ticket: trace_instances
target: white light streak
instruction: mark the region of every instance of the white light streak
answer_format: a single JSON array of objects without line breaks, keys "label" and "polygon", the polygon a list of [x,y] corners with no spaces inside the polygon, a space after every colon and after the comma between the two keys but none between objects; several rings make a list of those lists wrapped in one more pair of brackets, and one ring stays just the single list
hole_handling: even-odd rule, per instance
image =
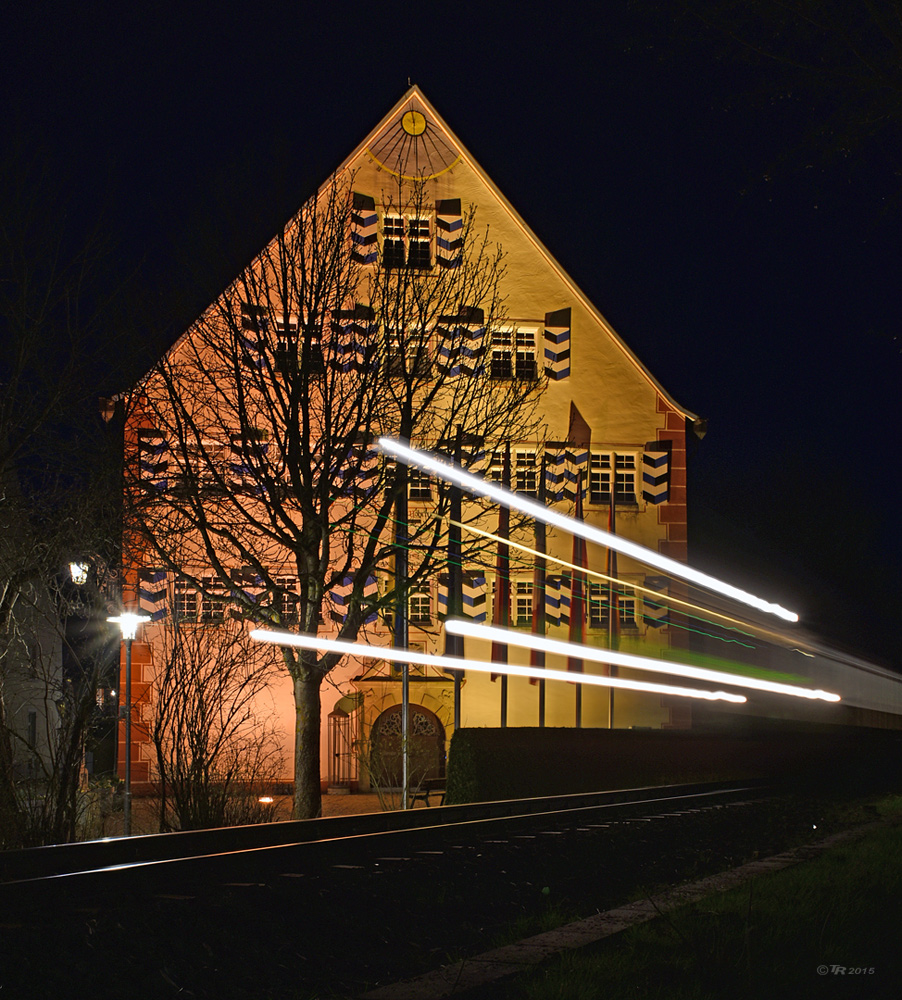
[{"label": "white light streak", "polygon": [[618,584],[639,592],[651,594],[656,601],[661,601],[693,610],[705,615],[726,621],[745,630],[754,629],[758,634],[777,635],[741,620],[700,605],[685,601],[663,592],[647,587],[580,566],[548,553],[544,553],[525,545],[462,522],[451,520],[449,523],[462,529],[488,539],[497,541],[512,548],[567,568],[583,573],[588,577]]},{"label": "white light streak", "polygon": [[250,632],[251,638],[258,641],[309,649],[338,652],[350,655],[451,669],[527,677],[658,694],[704,699],[710,701],[722,700],[734,703],[744,703],[748,700],[742,695],[721,691],[713,691],[566,671],[471,660],[361,643],[336,640],[315,636],[258,629]]},{"label": "white light streak", "polygon": [[688,679],[722,684],[813,700],[837,702],[842,698],[834,693],[741,675],[625,653],[603,648],[570,643],[541,636],[477,624],[466,620],[450,619],[445,622],[446,631],[451,634],[469,637],[601,663],[605,663],[640,670],[660,672]]},{"label": "white light streak", "polygon": [[477,495],[485,496],[507,507],[521,512],[591,542],[622,553],[638,561],[696,585],[716,592],[754,608],[792,622],[798,621],[797,614],[655,552],[632,541],[559,513],[538,503],[465,471],[455,464],[386,437],[380,437],[377,443],[380,450],[402,462],[422,468]]}]

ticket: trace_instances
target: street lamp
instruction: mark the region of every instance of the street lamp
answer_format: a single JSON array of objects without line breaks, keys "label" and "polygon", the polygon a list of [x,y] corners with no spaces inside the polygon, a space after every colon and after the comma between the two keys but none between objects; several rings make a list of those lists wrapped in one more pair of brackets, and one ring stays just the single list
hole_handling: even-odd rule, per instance
[{"label": "street lamp", "polygon": [[118,624],[126,650],[125,696],[124,707],[125,729],[125,773],[124,806],[124,835],[129,836],[131,831],[131,648],[139,625],[150,620],[149,616],[128,612],[124,612],[118,616],[110,617],[106,621]]}]

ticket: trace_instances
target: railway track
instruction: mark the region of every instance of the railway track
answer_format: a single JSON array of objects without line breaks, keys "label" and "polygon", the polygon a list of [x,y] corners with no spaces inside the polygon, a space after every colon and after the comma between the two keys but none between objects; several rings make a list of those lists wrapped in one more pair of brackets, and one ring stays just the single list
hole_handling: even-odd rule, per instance
[{"label": "railway track", "polygon": [[[639,885],[659,885],[717,870],[760,849],[783,846],[753,839],[774,825],[762,816],[784,807],[760,786],[733,783],[729,786],[688,786],[454,807],[316,821],[308,825],[289,824],[268,833],[270,844],[251,844],[256,828],[221,832],[225,839],[193,835],[128,845],[140,858],[61,870],[59,850],[50,869],[36,874],[37,857],[30,858],[31,873],[0,884],[0,985],[13,995],[58,996],[73,973],[90,983],[92,997],[121,996],[122,976],[129,977],[131,996],[322,997],[353,994],[370,985],[399,979],[445,962],[451,956],[485,949],[502,928],[536,911],[559,910],[563,920],[621,902]],[[116,840],[106,845],[110,853],[124,849]],[[40,942],[55,941],[51,956]]]},{"label": "railway track", "polygon": [[613,816],[647,808],[675,811],[688,802],[709,805],[735,800],[737,796],[760,795],[764,784],[751,782],[716,782],[631,789],[436,807],[430,809],[352,815],[305,821],[292,821],[228,828],[118,838],[10,852],[0,855],[0,887],[63,878],[79,878],[84,882],[110,877],[118,879],[147,877],[164,878],[167,865],[180,873],[193,864],[202,865],[206,859],[217,865],[272,864],[270,853],[307,847],[311,854],[318,850],[311,845],[334,844],[334,850],[356,851],[355,839],[375,846],[379,837],[397,841],[414,834],[424,842],[453,830],[456,835],[479,835],[479,831],[557,824],[564,828],[583,814]]}]

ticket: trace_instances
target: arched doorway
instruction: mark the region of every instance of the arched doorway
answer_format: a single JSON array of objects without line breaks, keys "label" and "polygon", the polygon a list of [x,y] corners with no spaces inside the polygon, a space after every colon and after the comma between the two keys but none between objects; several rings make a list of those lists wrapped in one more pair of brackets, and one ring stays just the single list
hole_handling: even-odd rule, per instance
[{"label": "arched doorway", "polygon": [[[445,728],[434,713],[420,705],[411,705],[409,729],[410,739],[409,774],[409,787],[416,790],[429,780],[443,780],[445,776]],[[372,782],[379,787],[401,788],[402,783],[402,705],[395,705],[382,712],[374,723],[371,731],[370,774]]]}]

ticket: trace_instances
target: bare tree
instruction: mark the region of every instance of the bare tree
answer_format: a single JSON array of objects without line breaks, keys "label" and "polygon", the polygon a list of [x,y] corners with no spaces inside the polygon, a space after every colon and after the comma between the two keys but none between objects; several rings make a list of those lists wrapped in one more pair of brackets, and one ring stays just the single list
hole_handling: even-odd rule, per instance
[{"label": "bare tree", "polygon": [[282,774],[282,743],[276,730],[272,708],[266,711],[266,690],[276,665],[276,650],[262,656],[254,649],[242,623],[225,616],[212,624],[197,624],[170,617],[164,630],[162,647],[156,650],[156,673],[147,711],[149,732],[155,755],[160,798],[159,819],[161,832],[176,829],[199,829],[262,821],[273,817],[274,806],[260,801]]},{"label": "bare tree", "polygon": [[[119,464],[97,409],[99,358],[111,359],[104,346],[110,311],[117,295],[105,289],[111,255],[102,238],[71,232],[38,164],[10,154],[0,165],[5,196],[0,204],[0,448],[0,814],[8,843],[42,843],[75,836],[75,801],[94,701],[98,663],[82,642],[72,645],[69,626],[97,607],[120,532],[118,492]],[[93,566],[89,582],[73,593],[66,566],[75,559]]]},{"label": "bare tree", "polygon": [[65,572],[54,579],[39,577],[19,587],[14,610],[8,616],[0,640],[0,708],[0,781],[3,791],[0,813],[0,845],[7,848],[63,843],[79,838],[87,807],[85,751],[90,744],[102,705],[97,702],[102,693],[115,641],[100,624],[104,606],[101,566],[84,566],[85,578],[77,585]]},{"label": "bare tree", "polygon": [[[130,464],[135,538],[152,549],[154,559],[186,577],[203,594],[214,585],[246,619],[277,624],[289,617],[303,632],[336,631],[341,639],[354,639],[383,612],[402,607],[408,592],[436,573],[446,539],[448,497],[439,490],[434,518],[414,526],[396,522],[396,502],[407,495],[408,475],[379,461],[373,443],[380,434],[398,435],[446,450],[453,439],[524,440],[532,433],[531,403],[540,386],[534,369],[492,373],[488,355],[503,318],[503,252],[476,224],[475,210],[464,213],[462,235],[452,258],[439,265],[426,254],[398,253],[387,236],[377,263],[375,245],[352,239],[376,213],[353,194],[348,179],[333,179],[277,236],[198,321],[144,381],[130,439],[137,459],[144,437],[169,465],[155,477],[136,461]],[[320,686],[340,657],[283,647],[280,655],[293,683],[296,710],[295,817],[320,813]],[[416,215],[424,206],[424,186],[412,183],[397,190],[397,209]],[[394,573],[399,550],[409,554],[406,572]]]}]

